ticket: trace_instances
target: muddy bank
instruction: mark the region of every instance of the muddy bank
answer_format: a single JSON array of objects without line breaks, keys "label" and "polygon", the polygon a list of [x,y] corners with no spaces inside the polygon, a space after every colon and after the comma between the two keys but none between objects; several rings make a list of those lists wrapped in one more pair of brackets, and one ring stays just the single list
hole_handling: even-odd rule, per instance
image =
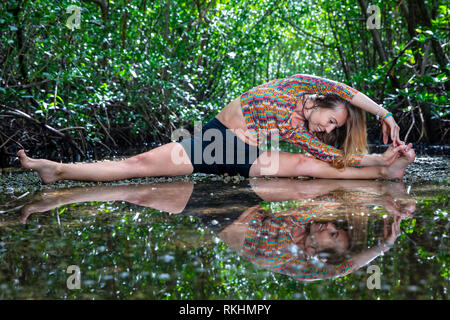
[{"label": "muddy bank", "polygon": [[[68,181],[60,181],[47,185],[43,185],[38,175],[34,172],[18,168],[2,168],[0,178],[0,192],[12,193],[16,193],[32,192],[49,188],[53,189],[82,186],[111,185],[144,184],[159,182],[168,182],[182,180],[198,183],[214,181],[221,181],[232,184],[238,184],[247,183],[245,177],[235,176],[233,177],[220,175],[195,174],[187,176],[172,177],[144,178],[129,179],[121,181],[109,182],[90,182]],[[415,184],[429,182],[445,185],[449,185],[450,169],[450,159],[446,156],[430,156],[418,154],[415,161],[407,169],[403,181],[409,184]],[[297,179],[309,179],[304,177],[298,177]]]}]

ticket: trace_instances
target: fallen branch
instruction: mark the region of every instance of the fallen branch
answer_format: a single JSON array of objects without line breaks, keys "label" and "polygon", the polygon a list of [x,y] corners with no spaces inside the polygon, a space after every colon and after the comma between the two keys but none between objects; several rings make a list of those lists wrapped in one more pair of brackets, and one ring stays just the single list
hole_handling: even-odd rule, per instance
[{"label": "fallen branch", "polygon": [[7,137],[7,139],[1,146],[0,144],[0,148],[2,148],[4,146],[11,140],[16,143],[20,145],[18,142],[13,139],[12,138],[20,132],[18,130],[16,133],[9,137],[6,135],[2,133],[3,135]]},{"label": "fallen branch", "polygon": [[450,129],[450,127],[448,127],[442,136],[440,140],[440,144],[442,144],[444,140],[444,139],[449,131]]},{"label": "fallen branch", "polygon": [[20,132],[17,132],[10,137],[7,136],[7,135],[0,131],[0,135],[1,134],[7,138],[7,139],[0,147],[1,148],[6,145],[6,142],[7,144],[9,140],[11,140],[18,145],[22,149],[24,149],[23,145],[19,144],[21,143],[13,139],[14,136],[18,133]]},{"label": "fallen branch", "polygon": [[82,130],[86,131],[88,130],[84,127],[80,127],[76,126],[77,127],[68,127],[57,130],[60,132],[70,130]]},{"label": "fallen branch", "polygon": [[2,107],[5,107],[10,110],[5,113],[7,114],[14,115],[25,119],[43,127],[61,137],[65,137],[65,134],[64,134],[60,132],[56,129],[46,124],[43,124],[29,115],[22,111],[5,106],[2,105]]},{"label": "fallen branch", "polygon": [[415,120],[414,111],[412,107],[410,113],[412,118],[412,122],[406,134],[404,139],[403,140],[406,144],[409,135],[415,123]]},{"label": "fallen branch", "polygon": [[5,105],[0,105],[0,106],[9,110],[5,113],[8,114],[13,115],[27,120],[31,122],[44,128],[60,137],[60,138],[65,139],[84,156],[86,155],[73,140],[70,136],[63,133],[59,130],[52,127],[47,124],[44,124],[35,119],[26,113],[22,111],[15,109]]}]

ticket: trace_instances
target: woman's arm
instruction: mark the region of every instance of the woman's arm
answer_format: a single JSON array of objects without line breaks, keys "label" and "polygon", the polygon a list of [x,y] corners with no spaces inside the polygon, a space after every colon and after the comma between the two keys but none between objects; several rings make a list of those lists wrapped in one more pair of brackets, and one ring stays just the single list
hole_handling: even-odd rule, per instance
[{"label": "woman's arm", "polygon": [[[343,151],[324,143],[312,134],[303,126],[297,128],[292,136],[283,138],[282,139],[286,141],[300,146],[304,150],[316,158],[326,162],[335,162],[339,163],[344,160]],[[354,154],[351,156],[347,165],[353,167],[378,166],[386,166],[391,164],[396,159],[398,154],[402,151],[405,152],[411,148],[411,144],[407,146],[403,144],[396,147],[392,145],[382,154]]]},{"label": "woman's arm", "polygon": [[[353,88],[343,83],[312,75],[297,74],[281,80],[279,84],[284,90],[293,95],[298,96],[304,93],[315,94],[335,94],[348,101],[355,106],[382,119],[390,112],[375,102],[364,94]],[[386,145],[388,142],[388,133],[390,132],[394,146],[398,146],[402,144],[399,138],[399,127],[392,116],[387,116],[382,122],[383,141]]]},{"label": "woman's arm", "polygon": [[382,117],[389,113],[386,109],[376,103],[364,94],[353,88],[343,83],[320,77],[311,75],[297,74],[286,78],[285,86],[286,85],[285,89],[297,96],[303,93],[316,94],[335,94],[350,102],[355,106],[358,107],[367,112]]},{"label": "woman's arm", "polygon": [[390,112],[384,108],[376,103],[368,97],[359,91],[353,98],[351,102],[353,105],[358,107],[368,112],[377,116],[377,118],[381,119],[382,125],[383,141],[384,145],[388,143],[388,138],[389,132],[394,146],[398,146],[404,143],[399,139],[399,133],[400,129],[394,119],[392,115],[386,117]]},{"label": "woman's arm", "polygon": [[378,115],[381,118],[388,114],[389,112],[384,108],[376,103],[371,99],[364,94],[358,91],[353,97],[352,102],[351,100],[352,105],[353,105],[360,108],[365,111],[374,115]]},{"label": "woman's arm", "polygon": [[300,74],[296,74],[280,80],[276,84],[278,88],[289,94],[299,97],[303,94],[334,94],[352,103],[353,98],[358,92],[357,90],[343,83],[312,75]]}]

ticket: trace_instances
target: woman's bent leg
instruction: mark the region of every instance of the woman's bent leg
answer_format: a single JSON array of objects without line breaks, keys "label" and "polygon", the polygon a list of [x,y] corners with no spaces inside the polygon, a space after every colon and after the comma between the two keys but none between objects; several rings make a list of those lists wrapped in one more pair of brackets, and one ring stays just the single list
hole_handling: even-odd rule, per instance
[{"label": "woman's bent leg", "polygon": [[[414,161],[415,155],[413,150],[411,149],[402,157],[398,159],[391,165],[387,167],[377,166],[363,167],[359,168],[351,167],[347,167],[343,169],[337,169],[331,166],[329,163],[300,154],[296,154],[276,151],[269,151],[265,152],[255,161],[250,170],[250,176],[266,176],[289,177],[307,176],[309,177],[335,179],[366,179],[389,178],[402,178],[406,168],[410,163]],[[269,162],[273,170],[270,174],[267,174],[268,170],[264,170]]]},{"label": "woman's bent leg", "polygon": [[193,171],[193,167],[188,156],[182,146],[176,142],[172,142],[156,148],[144,153],[131,157],[121,161],[104,161],[92,163],[68,164],[59,163],[43,159],[34,159],[27,157],[24,151],[20,150],[18,154],[23,167],[37,171],[44,183],[49,183],[60,180],[101,181],[110,181],[127,179],[132,178],[158,176],[174,176],[191,174]]}]

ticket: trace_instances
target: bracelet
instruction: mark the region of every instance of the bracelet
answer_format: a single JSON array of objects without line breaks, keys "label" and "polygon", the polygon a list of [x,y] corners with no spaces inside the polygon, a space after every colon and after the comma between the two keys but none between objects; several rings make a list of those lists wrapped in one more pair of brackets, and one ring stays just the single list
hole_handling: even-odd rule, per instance
[{"label": "bracelet", "polygon": [[392,116],[394,115],[390,112],[388,113],[384,116],[383,117],[381,121],[381,123],[382,125],[384,121],[387,117]]},{"label": "bracelet", "polygon": [[388,250],[394,246],[395,245],[392,245],[386,242],[388,241],[384,240],[383,240],[380,247],[380,244],[378,245],[380,248],[381,249],[384,251],[381,247],[388,248]]},{"label": "bracelet", "polygon": [[382,107],[380,107],[377,112],[376,116],[376,120],[379,121],[380,119],[379,113],[381,108]]}]

